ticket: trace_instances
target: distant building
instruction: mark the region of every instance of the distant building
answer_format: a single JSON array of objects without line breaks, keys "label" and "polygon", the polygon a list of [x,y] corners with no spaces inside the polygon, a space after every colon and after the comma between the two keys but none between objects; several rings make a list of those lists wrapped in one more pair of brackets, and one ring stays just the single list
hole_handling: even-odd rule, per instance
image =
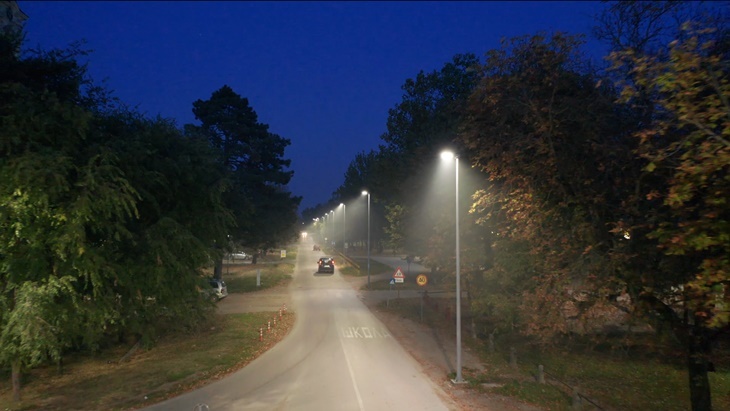
[{"label": "distant building", "polygon": [[0,30],[6,33],[12,33],[10,32],[18,33],[22,30],[24,22],[29,18],[19,7],[16,1],[6,1],[0,1]]}]

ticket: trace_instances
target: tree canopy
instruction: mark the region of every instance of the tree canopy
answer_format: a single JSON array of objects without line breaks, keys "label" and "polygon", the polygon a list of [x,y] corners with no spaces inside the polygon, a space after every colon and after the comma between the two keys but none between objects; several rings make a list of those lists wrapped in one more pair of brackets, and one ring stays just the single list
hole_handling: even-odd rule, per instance
[{"label": "tree canopy", "polygon": [[5,35],[2,39],[0,94],[0,268],[0,364],[12,365],[15,398],[20,396],[20,372],[48,361],[59,361],[68,349],[97,349],[109,341],[129,336],[148,343],[169,328],[192,327],[206,317],[210,303],[199,291],[206,285],[202,269],[219,260],[231,236],[251,248],[269,248],[293,238],[299,200],[285,189],[292,175],[282,154],[289,141],[269,132],[246,101],[226,86],[215,92],[209,101],[196,101],[192,107],[202,126],[188,126],[184,134],[171,119],[147,118],[125,107],[103,89],[94,85],[76,59],[85,52],[76,47],[62,50],[17,53],[19,38]]},{"label": "tree canopy", "polygon": [[257,250],[275,246],[292,238],[294,234],[294,226],[298,220],[297,209],[302,198],[291,195],[286,186],[294,173],[286,169],[290,164],[290,160],[284,158],[284,152],[290,141],[270,132],[268,125],[259,122],[257,114],[250,106],[248,100],[235,93],[228,85],[213,92],[209,100],[198,100],[193,103],[193,112],[200,125],[185,125],[188,135],[205,138],[219,154],[219,161],[226,169],[231,185],[225,196],[225,202],[235,217],[236,225],[230,233],[236,243]]}]

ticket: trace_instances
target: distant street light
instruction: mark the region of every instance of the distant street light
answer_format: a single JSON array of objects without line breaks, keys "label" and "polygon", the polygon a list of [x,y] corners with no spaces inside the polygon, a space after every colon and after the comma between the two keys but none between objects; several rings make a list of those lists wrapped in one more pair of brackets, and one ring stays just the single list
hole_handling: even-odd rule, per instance
[{"label": "distant street light", "polygon": [[326,213],[325,215],[321,217],[322,219],[322,226],[321,231],[323,239],[323,243],[325,247],[327,243],[327,236],[326,238],[327,233],[328,221],[328,214]]},{"label": "distant street light", "polygon": [[334,210],[332,210],[327,214],[331,214],[332,215],[331,219],[332,225],[331,229],[332,233],[331,241],[333,248],[336,244],[335,237],[335,233],[334,214]]},{"label": "distant street light", "polygon": [[341,203],[340,206],[343,207],[343,243],[342,248],[343,246],[343,252],[346,252],[346,205],[343,203]]},{"label": "distant street light", "polygon": [[460,272],[460,251],[459,218],[459,161],[458,156],[455,156],[453,152],[447,151],[441,152],[441,158],[446,161],[455,160],[455,235],[456,239],[455,243],[456,267],[456,324],[456,353],[457,371],[456,378],[452,381],[455,383],[463,383],[462,373],[461,330],[461,307]]},{"label": "distant street light", "polygon": [[368,280],[367,285],[369,290],[370,286],[370,193],[364,189],[361,194],[367,196],[367,219],[368,223],[367,232],[368,232],[367,239],[367,262]]}]

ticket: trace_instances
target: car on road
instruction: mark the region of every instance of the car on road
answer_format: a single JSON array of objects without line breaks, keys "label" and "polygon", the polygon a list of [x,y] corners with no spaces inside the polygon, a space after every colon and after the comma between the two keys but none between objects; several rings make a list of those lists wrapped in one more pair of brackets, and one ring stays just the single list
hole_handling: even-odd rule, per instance
[{"label": "car on road", "polygon": [[211,287],[209,291],[210,294],[213,299],[218,300],[224,298],[228,295],[226,283],[221,279],[209,278],[208,282]]},{"label": "car on road", "polygon": [[318,260],[318,268],[317,272],[319,273],[328,272],[334,273],[335,265],[334,259],[331,257],[323,257]]}]

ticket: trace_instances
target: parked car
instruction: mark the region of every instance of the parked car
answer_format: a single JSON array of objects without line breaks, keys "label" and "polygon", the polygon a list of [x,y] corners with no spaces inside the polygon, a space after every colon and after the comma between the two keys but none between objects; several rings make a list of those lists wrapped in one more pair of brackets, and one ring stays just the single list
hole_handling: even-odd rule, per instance
[{"label": "parked car", "polygon": [[228,295],[226,283],[221,279],[210,278],[208,282],[211,287],[209,291],[210,295],[216,300],[219,300],[226,297]]},{"label": "parked car", "polygon": [[230,254],[229,253],[229,258],[233,259],[234,260],[238,259],[241,260],[249,260],[253,257],[251,255],[246,253],[242,251],[237,251]]},{"label": "parked car", "polygon": [[335,265],[334,259],[330,257],[323,257],[318,260],[318,268],[317,272],[320,273],[325,272],[329,272],[334,273]]}]

